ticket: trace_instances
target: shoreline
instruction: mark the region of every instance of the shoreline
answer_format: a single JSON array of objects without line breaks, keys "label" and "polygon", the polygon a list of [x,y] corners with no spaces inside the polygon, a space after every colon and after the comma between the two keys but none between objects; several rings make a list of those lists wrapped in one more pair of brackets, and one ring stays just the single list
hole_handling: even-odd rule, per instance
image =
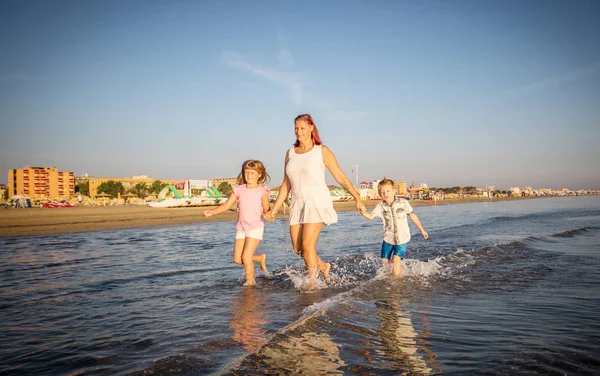
[{"label": "shoreline", "polygon": [[[237,211],[233,210],[205,219],[201,212],[216,206],[177,208],[152,208],[148,206],[106,206],[102,207],[49,208],[34,208],[0,209],[0,238],[20,237],[77,233],[127,229],[172,226],[206,222],[218,222],[235,221],[237,217]],[[437,201],[436,205],[463,204],[481,202],[493,202],[532,199],[519,197],[507,199],[468,198],[443,200]],[[334,202],[334,207],[337,212],[343,212],[354,211],[356,207],[354,200],[346,202]],[[433,206],[432,201],[420,200],[411,200],[410,204],[415,207],[424,206]],[[369,211],[373,209],[379,201],[363,201]],[[277,218],[285,218],[288,216],[280,213]]]}]

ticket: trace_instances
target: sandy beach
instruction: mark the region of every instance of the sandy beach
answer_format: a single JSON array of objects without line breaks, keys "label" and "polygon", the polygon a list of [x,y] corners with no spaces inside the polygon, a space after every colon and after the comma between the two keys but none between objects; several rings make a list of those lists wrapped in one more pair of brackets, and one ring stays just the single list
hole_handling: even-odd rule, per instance
[{"label": "sandy beach", "polygon": [[[208,218],[203,217],[202,212],[211,207],[171,208],[151,208],[147,206],[107,206],[105,207],[83,207],[52,209],[48,208],[10,209],[0,209],[0,237],[34,236],[124,229],[163,226],[169,226],[203,222],[226,221],[234,221],[238,217],[235,210]],[[490,201],[488,199],[470,198],[438,201],[437,205]],[[355,210],[355,201],[334,203],[335,209],[339,212],[351,211]],[[411,200],[411,205],[415,206],[432,205],[431,201]],[[376,205],[378,201],[364,201],[369,211]],[[287,215],[279,214],[278,218],[285,218]]]}]

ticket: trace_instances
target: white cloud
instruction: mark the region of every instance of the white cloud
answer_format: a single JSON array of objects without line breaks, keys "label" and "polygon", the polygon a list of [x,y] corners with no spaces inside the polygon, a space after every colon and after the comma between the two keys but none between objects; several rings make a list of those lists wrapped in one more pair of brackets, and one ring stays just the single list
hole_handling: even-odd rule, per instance
[{"label": "white cloud", "polygon": [[[295,105],[301,105],[303,101],[303,86],[298,76],[295,72],[277,68],[269,67],[261,67],[250,62],[246,57],[239,53],[234,51],[222,52],[221,60],[228,66],[248,71],[256,75],[283,86],[289,90],[292,100]],[[288,52],[282,54],[288,63],[293,61],[291,54]]]},{"label": "white cloud", "polygon": [[600,63],[596,63],[585,67],[572,70],[563,74],[545,78],[536,82],[517,87],[509,91],[512,93],[523,93],[543,90],[573,82],[592,76],[600,72]]}]

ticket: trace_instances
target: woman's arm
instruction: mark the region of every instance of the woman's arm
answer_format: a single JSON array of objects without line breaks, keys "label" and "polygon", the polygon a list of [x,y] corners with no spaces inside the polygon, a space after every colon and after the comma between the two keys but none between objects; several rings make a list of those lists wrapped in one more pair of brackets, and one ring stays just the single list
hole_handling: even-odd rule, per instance
[{"label": "woman's arm", "polygon": [[232,192],[227,201],[215,209],[212,209],[204,211],[203,214],[206,217],[210,217],[210,216],[222,213],[231,208],[236,201],[236,195]]},{"label": "woman's arm", "polygon": [[325,165],[328,169],[336,181],[348,192],[352,195],[357,202],[357,210],[363,213],[366,209],[364,205],[361,201],[360,196],[340,167],[335,156],[328,147],[322,144],[322,148],[323,160]]}]

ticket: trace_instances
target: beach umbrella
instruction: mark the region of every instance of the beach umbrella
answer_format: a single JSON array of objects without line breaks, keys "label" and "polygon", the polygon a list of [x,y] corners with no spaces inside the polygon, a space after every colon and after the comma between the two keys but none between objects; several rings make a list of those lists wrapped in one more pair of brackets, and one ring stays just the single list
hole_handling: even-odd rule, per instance
[{"label": "beach umbrella", "polygon": [[96,195],[96,197],[101,198],[110,197],[110,195],[106,193],[100,193]]}]

